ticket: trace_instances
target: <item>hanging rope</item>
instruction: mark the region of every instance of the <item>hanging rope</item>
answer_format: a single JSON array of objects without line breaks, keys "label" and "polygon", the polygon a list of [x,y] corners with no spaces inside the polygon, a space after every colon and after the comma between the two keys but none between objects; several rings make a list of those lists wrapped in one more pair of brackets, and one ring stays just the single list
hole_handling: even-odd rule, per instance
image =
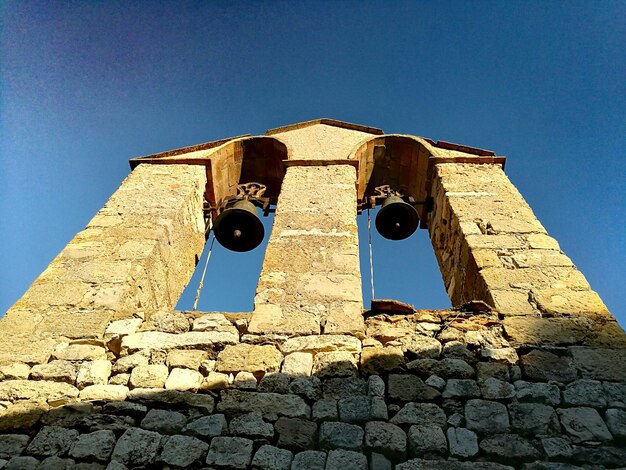
[{"label": "hanging rope", "polygon": [[373,258],[372,250],[371,227],[371,223],[370,210],[368,207],[367,211],[368,223],[368,235],[369,253],[370,273],[371,295],[371,300],[375,300],[374,287],[374,281]]},{"label": "hanging rope", "polygon": [[[209,248],[202,275],[199,284],[196,294],[194,303],[193,307],[193,311],[196,311],[200,296],[203,285],[204,280],[207,269],[212,252],[213,245],[215,240],[215,235],[213,234],[211,242]],[[213,215],[209,214],[209,218],[208,225],[209,231],[212,231],[213,226],[212,221],[212,216]]]}]

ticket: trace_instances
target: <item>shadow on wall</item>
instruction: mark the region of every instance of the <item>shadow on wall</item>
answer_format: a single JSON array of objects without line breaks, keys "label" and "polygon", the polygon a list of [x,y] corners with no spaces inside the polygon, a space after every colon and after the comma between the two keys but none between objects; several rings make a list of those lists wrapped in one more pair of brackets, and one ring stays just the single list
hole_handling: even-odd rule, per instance
[{"label": "shadow on wall", "polygon": [[11,460],[6,468],[34,468],[42,460],[45,468],[61,468],[77,462],[88,468],[103,468],[111,460],[114,468],[210,467],[225,468],[368,468],[416,469],[441,468],[441,460],[451,459],[445,468],[474,469],[479,461],[484,469],[546,468],[528,463],[549,461],[579,465],[621,466],[626,459],[626,350],[573,347],[550,348],[510,347],[494,314],[452,311],[422,311],[410,316],[380,316],[367,318],[368,339],[333,335],[273,339],[237,334],[222,314],[207,314],[195,317],[193,331],[183,328],[184,313],[171,314],[167,321],[145,323],[147,330],[129,334],[107,351],[99,345],[80,343],[58,347],[49,363],[31,367],[17,364],[0,368],[0,459]]}]

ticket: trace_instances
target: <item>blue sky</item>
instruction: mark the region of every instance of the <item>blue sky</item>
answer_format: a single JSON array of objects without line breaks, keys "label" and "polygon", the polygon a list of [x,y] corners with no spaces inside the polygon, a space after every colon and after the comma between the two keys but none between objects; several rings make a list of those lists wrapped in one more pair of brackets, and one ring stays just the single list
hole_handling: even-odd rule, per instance
[{"label": "blue sky", "polygon": [[[127,174],[129,158],[244,133],[259,134],[270,128],[323,116],[382,128],[388,133],[408,133],[490,149],[508,157],[506,171],[547,229],[584,274],[623,326],[626,322],[626,164],[624,160],[626,92],[626,2],[562,2],[528,1],[375,2],[327,1],[303,2],[27,2],[0,2],[0,64],[0,313],[13,304],[75,233],[82,229]],[[395,297],[426,309],[449,306],[425,231],[416,236],[397,245],[374,237],[377,297]],[[243,255],[231,255],[215,245],[200,308],[207,310],[249,311],[261,261],[261,250]],[[232,283],[232,266],[250,266],[240,282]],[[364,268],[365,293],[370,285]]]}]

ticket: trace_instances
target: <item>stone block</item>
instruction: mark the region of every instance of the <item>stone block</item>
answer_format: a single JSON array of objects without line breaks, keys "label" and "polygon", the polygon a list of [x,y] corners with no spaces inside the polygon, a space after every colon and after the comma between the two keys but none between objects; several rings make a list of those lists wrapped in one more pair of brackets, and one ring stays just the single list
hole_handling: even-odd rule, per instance
[{"label": "stone block", "polygon": [[463,360],[450,358],[446,358],[439,361],[432,359],[418,359],[407,364],[407,368],[416,370],[428,376],[431,375],[436,375],[445,379],[456,378],[465,379],[472,378],[475,374],[474,369]]},{"label": "stone block", "polygon": [[509,365],[513,365],[517,364],[518,360],[518,356],[516,350],[513,348],[485,348],[480,351],[481,358]]},{"label": "stone block", "polygon": [[364,431],[360,426],[338,422],[323,422],[320,427],[319,445],[323,449],[336,449],[340,448],[350,450],[360,451],[363,445]]},{"label": "stone block", "polygon": [[424,401],[433,400],[441,395],[437,389],[425,384],[419,377],[412,375],[390,374],[388,378],[388,392],[389,398],[404,401]]},{"label": "stone block", "polygon": [[542,438],[541,443],[545,454],[549,459],[554,460],[564,460],[568,459],[572,456],[573,450],[571,445],[569,441],[563,438],[559,437],[551,437],[547,438]]},{"label": "stone block", "polygon": [[271,440],[274,435],[274,428],[272,424],[264,422],[262,413],[257,411],[248,413],[237,416],[230,421],[229,429],[231,434],[254,439],[266,439]]},{"label": "stone block", "polygon": [[468,429],[481,433],[501,433],[508,432],[510,427],[508,414],[506,406],[501,403],[477,399],[473,399],[466,402],[465,411],[466,425]]},{"label": "stone block", "polygon": [[353,423],[363,423],[372,420],[387,420],[387,408],[383,399],[379,397],[361,396],[355,396],[338,400],[339,417],[341,421]]},{"label": "stone block", "polygon": [[560,433],[560,427],[555,410],[551,406],[535,403],[514,403],[509,405],[509,412],[512,430],[516,432],[533,436],[539,435],[556,434]]},{"label": "stone block", "polygon": [[590,406],[596,408],[605,408],[607,403],[602,383],[598,381],[585,379],[581,379],[568,384],[563,392],[563,404],[570,406]]},{"label": "stone block", "polygon": [[412,402],[407,404],[396,413],[396,415],[391,418],[390,422],[398,425],[403,424],[430,425],[436,425],[443,428],[446,424],[446,416],[443,410],[437,405],[430,403],[416,403]]},{"label": "stone block", "polygon": [[372,421],[365,424],[365,448],[373,452],[381,453],[393,460],[400,460],[405,457],[407,448],[407,437],[404,431],[399,426],[389,423]]},{"label": "stone block", "polygon": [[437,453],[444,454],[447,450],[447,441],[441,427],[436,425],[414,425],[410,427],[408,434],[408,445],[410,454],[412,457],[424,455],[426,453]]},{"label": "stone block", "polygon": [[26,447],[30,439],[29,435],[13,434],[7,434],[3,435],[0,435],[0,459],[9,459],[15,456],[19,456]]},{"label": "stone block", "polygon": [[76,383],[77,367],[73,362],[62,360],[54,360],[48,363],[33,366],[30,372],[30,380],[42,380],[58,382],[64,382],[73,385]]},{"label": "stone block", "polygon": [[183,368],[173,368],[171,371],[164,385],[167,390],[181,390],[196,391],[201,385],[203,381],[203,376],[195,370]]},{"label": "stone block", "polygon": [[183,428],[182,433],[191,435],[202,438],[209,438],[222,435],[228,432],[227,420],[223,414],[213,414],[215,415],[204,416],[194,420],[189,423]]},{"label": "stone block", "polygon": [[518,380],[514,382],[517,399],[521,402],[530,402],[543,403],[554,406],[560,405],[561,400],[560,388],[555,384],[543,383],[535,383]]},{"label": "stone block", "polygon": [[96,361],[85,362],[79,367],[76,382],[79,390],[91,385],[103,385],[107,384],[111,371],[111,363],[107,360],[94,360]]},{"label": "stone block", "polygon": [[584,407],[579,407],[575,408],[559,409],[557,411],[563,428],[574,443],[580,443],[588,441],[604,441],[611,440],[612,436],[604,422],[596,410],[592,408]]},{"label": "stone block", "polygon": [[488,400],[509,399],[515,397],[515,389],[513,385],[507,382],[490,377],[480,382],[480,388],[483,398]]},{"label": "stone block", "polygon": [[400,340],[402,344],[402,350],[410,357],[414,359],[428,359],[426,358],[436,359],[440,356],[442,349],[442,345],[437,339],[427,336],[413,334],[405,337]]},{"label": "stone block", "polygon": [[361,352],[361,341],[357,338],[353,336],[343,335],[310,335],[308,336],[300,336],[288,339],[281,347],[282,352],[286,355],[296,352],[308,352],[313,353],[339,351]]},{"label": "stone block", "polygon": [[311,412],[310,408],[302,398],[296,395],[284,395],[272,393],[264,393],[250,392],[235,390],[224,390],[222,393],[222,399],[218,405],[218,411],[228,414],[235,414],[256,411],[260,411],[265,418],[279,417],[279,416],[308,418]]},{"label": "stone block", "polygon": [[164,434],[170,435],[179,433],[185,425],[187,420],[183,414],[178,412],[158,409],[150,409],[141,422],[141,427],[150,431],[155,431]]},{"label": "stone block", "polygon": [[620,442],[624,442],[626,439],[626,411],[619,409],[608,409],[605,414],[605,421],[609,430],[613,436],[616,441]]},{"label": "stone block", "polygon": [[101,430],[86,434],[80,435],[73,445],[69,454],[73,458],[81,460],[94,460],[102,462],[107,462],[112,453],[116,443],[116,437],[112,430]]},{"label": "stone block", "polygon": [[626,381],[626,349],[591,348],[585,347],[570,347],[569,350],[576,368],[580,373],[582,378],[598,380],[619,381]]},{"label": "stone block", "polygon": [[0,382],[0,401],[29,400],[41,402],[54,402],[72,399],[78,397],[79,391],[74,386],[64,383],[45,381],[11,380]]},{"label": "stone block", "polygon": [[322,399],[317,401],[313,404],[312,411],[312,417],[317,421],[330,421],[339,419],[338,408],[338,401],[334,399]]},{"label": "stone block", "polygon": [[118,440],[114,448],[111,460],[121,463],[129,467],[144,466],[150,465],[155,461],[162,446],[162,436],[158,433],[136,428],[128,428]]},{"label": "stone block", "polygon": [[524,376],[532,381],[547,382],[551,380],[567,383],[577,379],[577,373],[571,360],[567,357],[558,356],[550,352],[538,350],[534,350],[520,358],[520,363]]},{"label": "stone block", "polygon": [[221,468],[246,469],[251,464],[253,448],[253,441],[248,439],[236,437],[220,437],[213,438],[206,458],[206,462],[209,466],[213,466]]},{"label": "stone block", "polygon": [[362,373],[371,374],[386,372],[398,371],[402,369],[405,363],[404,353],[400,347],[387,347],[383,348],[367,347],[362,350],[360,362]]},{"label": "stone block", "polygon": [[243,371],[255,373],[262,372],[279,372],[282,361],[282,355],[274,345],[265,345],[259,346],[242,343],[235,345],[229,345],[219,354],[216,366],[216,370],[222,372],[236,372]]},{"label": "stone block", "polygon": [[201,440],[194,437],[178,435],[174,435],[167,439],[164,445],[160,456],[160,460],[169,465],[176,467],[188,467],[202,460],[207,453],[209,446]]},{"label": "stone block", "polygon": [[25,380],[29,377],[31,369],[29,365],[19,362],[15,362],[10,364],[0,365],[0,381],[5,380]]},{"label": "stone block", "polygon": [[326,453],[320,451],[310,450],[308,451],[304,451],[296,454],[292,462],[291,470],[324,470],[326,462]]},{"label": "stone block", "polygon": [[[281,373],[271,373],[265,375],[261,380],[259,384],[258,391],[261,392],[265,392],[285,394],[289,393],[290,383],[290,378],[287,374]],[[304,382],[308,380],[307,378],[303,378]],[[319,384],[320,392],[321,394],[321,384]],[[290,393],[296,393],[295,391]]]},{"label": "stone block", "polygon": [[480,442],[480,449],[487,454],[506,463],[524,461],[532,461],[541,457],[541,453],[534,447],[530,441],[522,437],[512,434],[500,434],[500,435],[489,437]]},{"label": "stone block", "polygon": [[442,397],[445,398],[471,398],[480,397],[481,391],[476,381],[468,379],[449,379],[443,392]]},{"label": "stone block", "polygon": [[328,398],[339,399],[359,395],[366,395],[367,389],[366,383],[364,379],[353,377],[347,378],[333,378],[323,381],[323,394],[324,398]]},{"label": "stone block", "polygon": [[292,377],[307,376],[311,375],[313,364],[313,355],[308,352],[295,352],[285,356],[282,366],[282,372]]},{"label": "stone block", "polygon": [[208,358],[208,352],[201,350],[181,350],[173,349],[168,352],[166,365],[171,369],[182,368],[198,371],[202,362]]},{"label": "stone block", "polygon": [[193,331],[177,334],[155,331],[145,331],[128,335],[122,338],[121,349],[123,353],[132,353],[140,350],[149,349],[206,349],[215,348],[238,343],[239,339],[239,335],[232,332],[206,331],[208,332]]},{"label": "stone block", "polygon": [[331,450],[328,454],[326,462],[326,470],[342,469],[347,470],[368,470],[368,464],[366,456],[360,453],[352,451],[340,449],[335,450]]},{"label": "stone block", "polygon": [[449,450],[451,455],[457,457],[468,458],[477,454],[479,450],[477,438],[476,434],[470,430],[463,428],[456,428],[452,427],[447,429],[447,436],[449,444]]},{"label": "stone block", "polygon": [[349,351],[333,351],[329,352],[319,352],[314,356],[314,360],[312,374],[320,377],[344,377],[355,376],[357,372],[357,360],[353,353]]},{"label": "stone block", "polygon": [[621,408],[626,408],[626,383],[618,383],[604,382],[603,385],[607,399],[607,403],[608,407]]},{"label": "stone block", "polygon": [[275,429],[279,434],[277,445],[282,448],[287,448],[295,451],[306,450],[315,447],[315,439],[317,432],[317,425],[313,422],[307,420],[292,418],[283,418],[278,419],[275,425]]},{"label": "stone block", "polygon": [[86,387],[80,391],[80,399],[86,401],[91,400],[95,401],[118,400],[118,401],[125,400],[128,395],[129,391],[128,387],[121,385],[114,385],[111,384],[107,385],[91,385]]},{"label": "stone block", "polygon": [[263,445],[256,452],[252,461],[252,469],[267,470],[289,470],[293,459],[293,455],[290,451],[269,445]]},{"label": "stone block", "polygon": [[106,360],[106,351],[103,347],[95,345],[78,343],[78,344],[61,343],[54,348],[53,357],[60,360],[71,361],[85,361]]},{"label": "stone block", "polygon": [[36,458],[29,456],[18,456],[10,459],[3,468],[5,470],[39,470],[40,466],[40,462]]},{"label": "stone block", "polygon": [[372,375],[368,377],[367,386],[367,394],[370,396],[374,396],[385,397],[385,382],[380,376],[376,375]]},{"label": "stone block", "polygon": [[163,364],[150,364],[148,365],[135,367],[132,371],[129,381],[131,388],[163,388],[169,375],[167,366]]},{"label": "stone block", "polygon": [[43,426],[27,447],[26,453],[30,455],[39,457],[58,456],[63,456],[67,454],[79,434],[76,430],[63,428],[56,426]]},{"label": "stone block", "polygon": [[289,386],[288,391],[290,393],[298,395],[308,400],[319,400],[322,395],[322,384],[320,379],[314,376],[310,377],[300,377],[293,380]]}]

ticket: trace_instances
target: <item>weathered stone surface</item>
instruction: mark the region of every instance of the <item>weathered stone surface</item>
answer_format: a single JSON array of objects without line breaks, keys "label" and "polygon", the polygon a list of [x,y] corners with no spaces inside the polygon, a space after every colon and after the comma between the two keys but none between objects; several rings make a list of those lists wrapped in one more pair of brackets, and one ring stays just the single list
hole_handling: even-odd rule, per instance
[{"label": "weathered stone surface", "polygon": [[79,390],[91,385],[102,385],[106,384],[111,373],[111,363],[107,360],[97,360],[80,364],[76,381]]},{"label": "weathered stone surface", "polygon": [[242,343],[235,345],[229,345],[219,354],[216,366],[216,370],[222,372],[234,372],[245,371],[254,373],[259,372],[276,372],[280,370],[280,366],[282,362],[282,355],[274,345],[265,345],[261,346]]},{"label": "weathered stone surface", "polygon": [[567,459],[572,456],[573,450],[571,445],[569,441],[563,438],[559,437],[541,438],[541,443],[547,458],[557,460]]},{"label": "weathered stone surface", "polygon": [[81,400],[125,400],[129,392],[128,387],[121,385],[92,385],[84,388],[79,395]]},{"label": "weathered stone surface", "polygon": [[34,366],[33,367],[30,372],[30,380],[42,380],[68,383],[74,385],[76,378],[76,367],[72,362],[61,360],[54,360],[48,363]]},{"label": "weathered stone surface", "polygon": [[118,440],[115,446],[111,459],[132,468],[133,467],[146,466],[152,464],[155,460],[161,448],[163,436],[158,433],[137,428],[128,428]]},{"label": "weathered stone surface", "polygon": [[416,359],[423,359],[430,358],[434,359],[438,358],[442,350],[442,346],[440,342],[434,338],[428,336],[412,335],[401,339],[403,351],[408,354],[409,357]]},{"label": "weathered stone surface", "polygon": [[203,381],[203,377],[198,371],[182,368],[174,368],[170,373],[164,385],[167,390],[186,390],[195,391],[199,388]]},{"label": "weathered stone surface", "polygon": [[442,395],[443,398],[466,398],[479,397],[481,393],[478,383],[474,380],[466,379],[449,379]]},{"label": "weathered stone surface", "polygon": [[309,336],[301,336],[288,339],[281,347],[282,352],[286,355],[296,352],[310,352],[314,353],[323,352],[340,351],[361,352],[361,343],[359,339],[353,336],[343,335],[311,335]]},{"label": "weathered stone surface", "polygon": [[514,434],[502,434],[495,436],[486,438],[480,442],[480,446],[481,450],[490,455],[503,460],[508,463],[514,461],[528,461],[536,459],[541,456],[540,452],[532,445],[530,441]]},{"label": "weathered stone surface", "polygon": [[77,397],[79,393],[78,389],[68,384],[64,383],[45,381],[11,380],[0,382],[0,400],[12,401],[25,399],[26,400],[55,402],[53,401],[73,399]]},{"label": "weathered stone surface", "polygon": [[131,388],[163,388],[164,385],[169,375],[167,366],[163,364],[150,364],[148,365],[135,367],[132,371],[129,382]]},{"label": "weathered stone surface", "polygon": [[436,425],[414,425],[410,427],[408,434],[408,443],[409,451],[411,456],[420,456],[424,454],[433,452],[438,453],[445,453],[447,450],[447,441],[441,427]]},{"label": "weathered stone surface", "polygon": [[541,381],[546,382],[553,380],[560,382],[570,382],[577,379],[577,373],[575,368],[570,359],[566,357],[562,357],[546,351],[534,350],[520,358],[520,363],[524,376],[533,381]]},{"label": "weathered stone surface", "polygon": [[439,460],[426,460],[414,459],[396,466],[396,470],[514,470],[514,468],[510,466],[506,466],[501,464],[488,462],[467,462],[449,461],[443,462]]},{"label": "weathered stone surface", "polygon": [[370,461],[369,461],[371,469],[380,470],[392,470],[393,466],[390,460],[383,455],[375,452],[372,452],[370,456]]},{"label": "weathered stone surface", "polygon": [[121,373],[123,374],[117,374],[110,377],[108,383],[110,385],[117,385],[128,386],[128,385],[130,378],[130,374],[126,373]]},{"label": "weathered stone surface", "polygon": [[275,430],[279,433],[279,437],[277,445],[282,448],[287,448],[294,451],[311,449],[315,447],[315,438],[317,431],[317,425],[313,422],[307,420],[282,417],[275,424]]},{"label": "weathered stone surface", "polygon": [[208,358],[208,352],[200,350],[181,350],[173,349],[168,352],[166,365],[171,369],[182,368],[198,371],[202,362]]},{"label": "weathered stone surface", "polygon": [[356,425],[349,424],[338,422],[323,422],[320,427],[320,438],[319,436],[320,447],[324,449],[336,449],[341,448],[351,450],[361,450],[363,443],[364,432],[362,428]]},{"label": "weathered stone surface", "polygon": [[347,377],[356,375],[357,369],[357,360],[353,353],[349,351],[332,351],[330,352],[323,352],[317,353],[314,357],[313,368],[312,373],[319,377]]},{"label": "weathered stone surface", "polygon": [[236,374],[232,382],[231,386],[234,388],[249,390],[256,390],[257,386],[257,378],[253,373],[245,371],[241,371]]},{"label": "weathered stone surface", "polygon": [[282,416],[291,417],[304,417],[306,418],[310,416],[310,408],[302,398],[296,395],[284,395],[272,393],[266,393],[248,392],[236,390],[224,390],[222,393],[222,399],[218,405],[218,411],[228,414],[241,413],[255,411],[260,411],[266,417]]},{"label": "weathered stone surface", "polygon": [[526,402],[534,402],[543,403],[555,406],[559,405],[561,401],[560,395],[560,391],[557,385],[553,384],[524,382],[526,381],[515,381],[516,396],[519,401]]},{"label": "weathered stone surface", "polygon": [[206,460],[206,464],[222,468],[245,469],[251,463],[253,448],[253,441],[248,439],[236,437],[216,437],[212,439]]},{"label": "weathered stone surface", "polygon": [[150,409],[141,423],[141,427],[148,430],[158,432],[161,434],[175,434],[179,433],[186,423],[187,419],[183,414],[175,411],[162,410],[158,409]]},{"label": "weathered stone surface", "polygon": [[364,373],[369,374],[396,371],[401,370],[405,363],[405,359],[403,351],[400,347],[367,347],[362,350],[360,361],[361,369]]},{"label": "weathered stone surface", "polygon": [[38,470],[40,466],[40,462],[36,458],[29,456],[18,456],[10,459],[3,468],[3,470]]},{"label": "weathered stone surface", "polygon": [[604,382],[603,385],[606,394],[607,402],[607,406],[617,408],[626,408],[626,383],[620,383]]},{"label": "weathered stone surface", "polygon": [[623,464],[626,460],[626,447],[622,446],[617,447],[609,446],[592,447],[588,446],[575,446],[571,460],[574,462],[584,464],[592,464],[591,467],[596,466],[604,466],[618,468],[623,468]]},{"label": "weathered stone surface", "polygon": [[188,467],[197,462],[201,461],[207,453],[209,445],[201,440],[194,437],[178,435],[174,435],[167,439],[161,452],[160,459],[167,464],[178,467]]},{"label": "weathered stone surface", "polygon": [[367,394],[371,396],[375,396],[384,397],[385,395],[385,382],[380,376],[376,375],[372,375],[368,377],[367,386]]},{"label": "weathered stone surface", "polygon": [[122,338],[122,351],[134,352],[145,349],[166,349],[166,350],[178,348],[183,349],[199,349],[217,347],[225,345],[235,344],[239,341],[239,336],[232,332],[207,331],[207,332],[194,331],[177,334],[168,333],[156,331],[146,331],[128,335]]},{"label": "weathered stone surface", "polygon": [[104,470],[104,466],[94,462],[87,464],[76,464],[74,460],[69,458],[63,458],[56,456],[51,456],[44,459],[39,465],[38,470],[82,470],[83,468],[87,468],[96,470]]},{"label": "weathered stone surface", "polygon": [[626,411],[619,409],[608,409],[605,414],[605,420],[608,428],[615,440],[622,441],[626,439]]},{"label": "weathered stone surface", "polygon": [[556,434],[561,430],[555,410],[550,406],[533,403],[514,403],[508,406],[512,429],[517,432],[524,434],[534,435]]},{"label": "weathered stone surface", "polygon": [[441,395],[438,390],[425,384],[420,378],[414,375],[410,375],[390,374],[388,378],[388,394],[390,398],[405,401],[425,401],[434,399]]},{"label": "weathered stone surface", "polygon": [[601,382],[593,380],[581,379],[567,385],[567,386],[563,392],[563,404],[571,406],[589,406],[597,408],[604,408],[607,404],[603,386]]},{"label": "weathered stone surface", "polygon": [[24,380],[28,379],[31,369],[29,365],[19,362],[15,362],[10,364],[0,365],[0,381],[5,380]]},{"label": "weathered stone surface", "polygon": [[[289,393],[290,383],[290,377],[283,373],[271,373],[265,375],[261,380],[259,384],[258,391],[260,392],[279,393],[284,394]],[[300,378],[298,383],[309,383],[312,381],[307,378]],[[319,384],[320,392],[321,394],[321,383],[319,383],[319,379],[317,379],[317,383]]]},{"label": "weathered stone surface", "polygon": [[353,423],[363,423],[372,420],[380,419],[385,420],[388,418],[387,413],[387,408],[383,399],[379,397],[361,396],[354,396],[356,397],[345,398],[338,400],[339,417],[341,421]]},{"label": "weathered stone surface", "polygon": [[616,349],[590,348],[588,347],[570,347],[569,350],[576,368],[580,373],[582,378],[599,380],[620,381],[626,381],[626,348]]},{"label": "weathered stone surface", "polygon": [[480,382],[480,388],[483,398],[490,400],[497,399],[508,399],[515,396],[515,388],[512,384],[490,377]]},{"label": "weathered stone surface", "polygon": [[321,398],[322,394],[322,387],[321,380],[314,376],[310,377],[300,377],[293,380],[289,386],[288,391],[293,394],[299,395],[308,400],[317,400]]},{"label": "weathered stone surface", "polygon": [[312,417],[318,421],[335,420],[339,420],[338,407],[338,401],[334,399],[322,399],[317,401],[313,404],[312,411]]},{"label": "weathered stone surface", "polygon": [[252,463],[252,468],[262,470],[290,470],[293,455],[290,451],[269,445],[262,445],[255,454]]},{"label": "weathered stone surface", "polygon": [[130,391],[127,399],[141,402],[150,403],[159,403],[184,405],[201,409],[210,414],[214,408],[214,401],[213,397],[209,395],[192,393],[193,392],[170,390],[158,390],[142,388],[138,388]]},{"label": "weathered stone surface", "polygon": [[26,450],[27,454],[38,457],[57,456],[63,456],[67,454],[74,442],[78,436],[78,431],[71,429],[67,429],[56,426],[44,426],[31,441]]},{"label": "weathered stone surface", "polygon": [[144,417],[147,411],[147,406],[137,403],[121,401],[111,401],[113,402],[106,403],[103,408],[103,411],[108,414],[121,415],[125,415],[130,416],[136,418]]},{"label": "weathered stone surface", "polygon": [[274,428],[272,424],[264,422],[262,413],[257,411],[252,412],[240,415],[232,419],[229,426],[230,433],[236,436],[248,437],[253,439],[258,438],[264,438],[271,439],[274,435]]},{"label": "weathered stone surface", "polygon": [[374,452],[378,452],[392,459],[401,459],[405,456],[407,448],[407,437],[405,433],[399,426],[389,423],[372,421],[365,424],[365,447]]},{"label": "weathered stone surface", "polygon": [[229,387],[233,381],[232,375],[222,373],[218,372],[210,372],[208,376],[204,379],[202,385],[201,383],[200,389],[205,390],[219,390],[224,389]]},{"label": "weathered stone surface", "polygon": [[104,348],[100,346],[88,344],[76,344],[62,343],[56,346],[53,353],[53,357],[60,360],[73,361],[83,361],[106,360],[106,352]]},{"label": "weathered stone surface", "polygon": [[584,407],[560,409],[557,410],[561,424],[574,443],[579,443],[587,441],[602,441],[611,440],[612,436],[596,410],[592,408]]},{"label": "weathered stone surface", "polygon": [[133,354],[119,358],[112,366],[112,374],[123,373],[129,373],[134,368],[140,366],[147,366],[149,363],[150,355],[150,351],[140,351]]},{"label": "weathered stone surface", "polygon": [[306,352],[295,352],[285,356],[282,366],[282,372],[292,377],[305,376],[310,376],[313,365],[313,354]]},{"label": "weathered stone surface", "polygon": [[476,434],[469,429],[461,428],[448,428],[447,432],[447,436],[449,444],[449,448],[451,455],[458,457],[467,458],[471,457],[477,454],[479,450],[477,438]]},{"label": "weathered stone surface", "polygon": [[439,391],[441,391],[445,388],[446,382],[444,379],[436,375],[432,375],[424,382],[428,385],[434,388]]},{"label": "weathered stone surface", "polygon": [[22,401],[0,408],[0,432],[7,431],[15,432],[18,431],[30,431],[39,420],[41,416],[49,410],[49,405],[43,402]]},{"label": "weathered stone surface", "polygon": [[340,399],[345,397],[349,397],[357,395],[367,395],[367,390],[366,383],[364,379],[353,377],[347,378],[332,378],[323,382],[323,394],[324,398]]},{"label": "weathered stone surface", "polygon": [[505,364],[490,362],[491,363],[480,362],[476,365],[477,371],[477,377],[479,382],[484,380],[488,378],[495,378],[499,380],[505,381],[509,381],[510,379],[509,367]]},{"label": "weathered stone surface", "polygon": [[324,470],[326,462],[326,453],[320,451],[310,450],[308,451],[304,451],[296,454],[292,462],[291,470]]},{"label": "weathered stone surface", "polygon": [[106,329],[104,337],[108,340],[112,338],[124,336],[130,334],[135,333],[143,321],[141,318],[129,318],[127,319],[117,320],[110,323]]},{"label": "weathered stone surface", "polygon": [[109,430],[101,430],[86,434],[80,435],[72,447],[70,452],[70,456],[76,459],[81,459],[94,460],[106,462],[112,454],[116,441],[115,434]]},{"label": "weathered stone surface", "polygon": [[509,419],[506,406],[500,403],[477,399],[473,399],[468,401],[465,407],[465,411],[466,425],[468,429],[482,433],[496,433],[509,431]]},{"label": "weathered stone surface", "polygon": [[207,313],[193,320],[193,324],[192,329],[195,331],[224,331],[238,333],[238,331],[234,325],[222,314],[218,313]]},{"label": "weathered stone surface", "polygon": [[215,414],[208,416],[204,416],[192,421],[185,426],[182,431],[183,433],[192,435],[197,437],[206,438],[218,436],[228,433],[228,428],[226,419],[223,414]]},{"label": "weathered stone surface", "polygon": [[443,410],[437,405],[429,403],[408,403],[393,417],[391,418],[390,422],[397,424],[437,425],[443,428],[446,424],[446,416]]},{"label": "weathered stone surface", "polygon": [[326,469],[329,470],[333,469],[354,470],[368,470],[368,464],[366,456],[360,453],[352,451],[340,449],[336,450],[331,450],[328,454],[326,464]]},{"label": "weathered stone surface", "polygon": [[9,459],[15,456],[19,456],[26,447],[30,439],[29,435],[13,434],[8,434],[4,435],[0,435],[0,459]]},{"label": "weathered stone surface", "polygon": [[182,312],[174,311],[160,311],[151,315],[148,321],[142,325],[142,330],[155,330],[170,333],[183,333],[189,331],[190,327],[190,321]]},{"label": "weathered stone surface", "polygon": [[519,358],[515,349],[513,348],[485,348],[480,350],[480,354],[483,359],[487,359],[491,361],[498,362],[511,365],[517,364]]},{"label": "weathered stone surface", "polygon": [[473,368],[463,360],[450,358],[446,358],[439,361],[432,359],[418,359],[407,364],[407,368],[417,370],[426,375],[436,375],[446,379],[453,378],[463,378],[467,379],[473,377],[475,373]]}]

